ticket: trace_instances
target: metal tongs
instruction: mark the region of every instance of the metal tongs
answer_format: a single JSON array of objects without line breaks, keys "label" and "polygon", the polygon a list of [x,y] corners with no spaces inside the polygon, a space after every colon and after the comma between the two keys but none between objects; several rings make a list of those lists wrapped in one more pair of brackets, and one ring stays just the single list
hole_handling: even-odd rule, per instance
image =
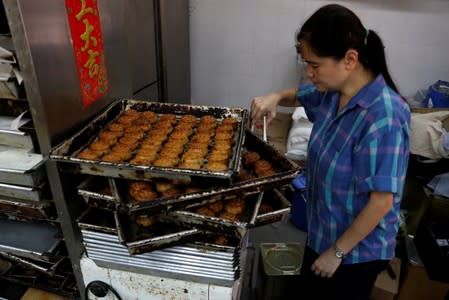
[{"label": "metal tongs", "polygon": [[[265,113],[263,116],[263,141],[266,142],[267,142],[267,116]],[[254,133],[255,123],[254,121],[251,126],[251,132]]]}]

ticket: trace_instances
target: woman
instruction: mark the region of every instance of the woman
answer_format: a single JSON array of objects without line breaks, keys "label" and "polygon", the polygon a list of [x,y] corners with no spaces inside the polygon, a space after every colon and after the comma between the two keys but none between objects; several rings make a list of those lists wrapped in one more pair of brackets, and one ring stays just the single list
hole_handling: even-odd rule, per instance
[{"label": "woman", "polygon": [[410,113],[407,104],[399,94],[387,70],[383,44],[375,31],[365,29],[358,17],[351,11],[343,6],[332,4],[320,8],[304,24],[297,35],[297,49],[306,65],[306,74],[311,82],[296,89],[289,89],[253,99],[251,106],[251,119],[258,120],[265,114],[270,122],[275,115],[277,105],[287,106],[297,104],[303,106],[313,126],[308,147],[307,162],[308,177],[307,206],[308,236],[302,270],[302,295],[312,295],[316,299],[368,299],[378,273],[385,269],[395,254],[396,238],[399,226],[400,203],[406,174],[409,150],[409,128]]}]

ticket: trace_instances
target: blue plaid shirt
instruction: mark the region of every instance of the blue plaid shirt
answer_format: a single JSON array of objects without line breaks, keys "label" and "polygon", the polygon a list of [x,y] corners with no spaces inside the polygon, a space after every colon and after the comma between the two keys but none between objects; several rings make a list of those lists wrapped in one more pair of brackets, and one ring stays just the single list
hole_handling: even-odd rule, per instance
[{"label": "blue plaid shirt", "polygon": [[351,224],[368,202],[371,191],[391,192],[395,195],[393,207],[370,234],[352,249],[343,263],[347,264],[364,262],[379,259],[391,259],[395,254],[396,238],[399,227],[400,204],[405,180],[409,151],[409,130],[410,114],[409,107],[403,99],[386,85],[383,77],[379,75],[376,79],[360,90],[342,110],[338,113],[339,93],[335,92],[319,93],[313,85],[303,85],[298,88],[297,97],[313,125],[308,148],[307,168],[308,176],[307,207],[308,229],[308,246],[321,254],[335,242]]}]

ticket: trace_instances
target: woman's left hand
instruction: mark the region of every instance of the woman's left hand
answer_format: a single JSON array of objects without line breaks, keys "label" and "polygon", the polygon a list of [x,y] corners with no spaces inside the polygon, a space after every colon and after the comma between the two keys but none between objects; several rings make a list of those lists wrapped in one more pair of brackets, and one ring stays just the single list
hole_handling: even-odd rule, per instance
[{"label": "woman's left hand", "polygon": [[338,258],[335,256],[335,252],[333,248],[329,248],[316,259],[312,265],[311,268],[315,275],[328,278],[332,277],[335,272],[340,265],[342,261]]}]

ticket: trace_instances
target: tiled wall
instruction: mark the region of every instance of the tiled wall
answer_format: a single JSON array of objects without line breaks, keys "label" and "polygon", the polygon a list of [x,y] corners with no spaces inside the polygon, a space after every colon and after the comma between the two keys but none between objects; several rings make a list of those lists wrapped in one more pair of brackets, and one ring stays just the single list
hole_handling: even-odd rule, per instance
[{"label": "tiled wall", "polygon": [[[330,1],[304,0],[190,0],[191,87],[192,103],[244,107],[249,107],[251,97],[287,87],[295,86],[298,81],[294,43],[294,33],[311,13]],[[378,32],[385,44],[388,63],[392,75],[404,96],[412,97],[418,89],[422,89],[439,79],[449,80],[449,0],[366,0],[348,1],[335,1],[352,9],[360,16],[365,26]]]}]

